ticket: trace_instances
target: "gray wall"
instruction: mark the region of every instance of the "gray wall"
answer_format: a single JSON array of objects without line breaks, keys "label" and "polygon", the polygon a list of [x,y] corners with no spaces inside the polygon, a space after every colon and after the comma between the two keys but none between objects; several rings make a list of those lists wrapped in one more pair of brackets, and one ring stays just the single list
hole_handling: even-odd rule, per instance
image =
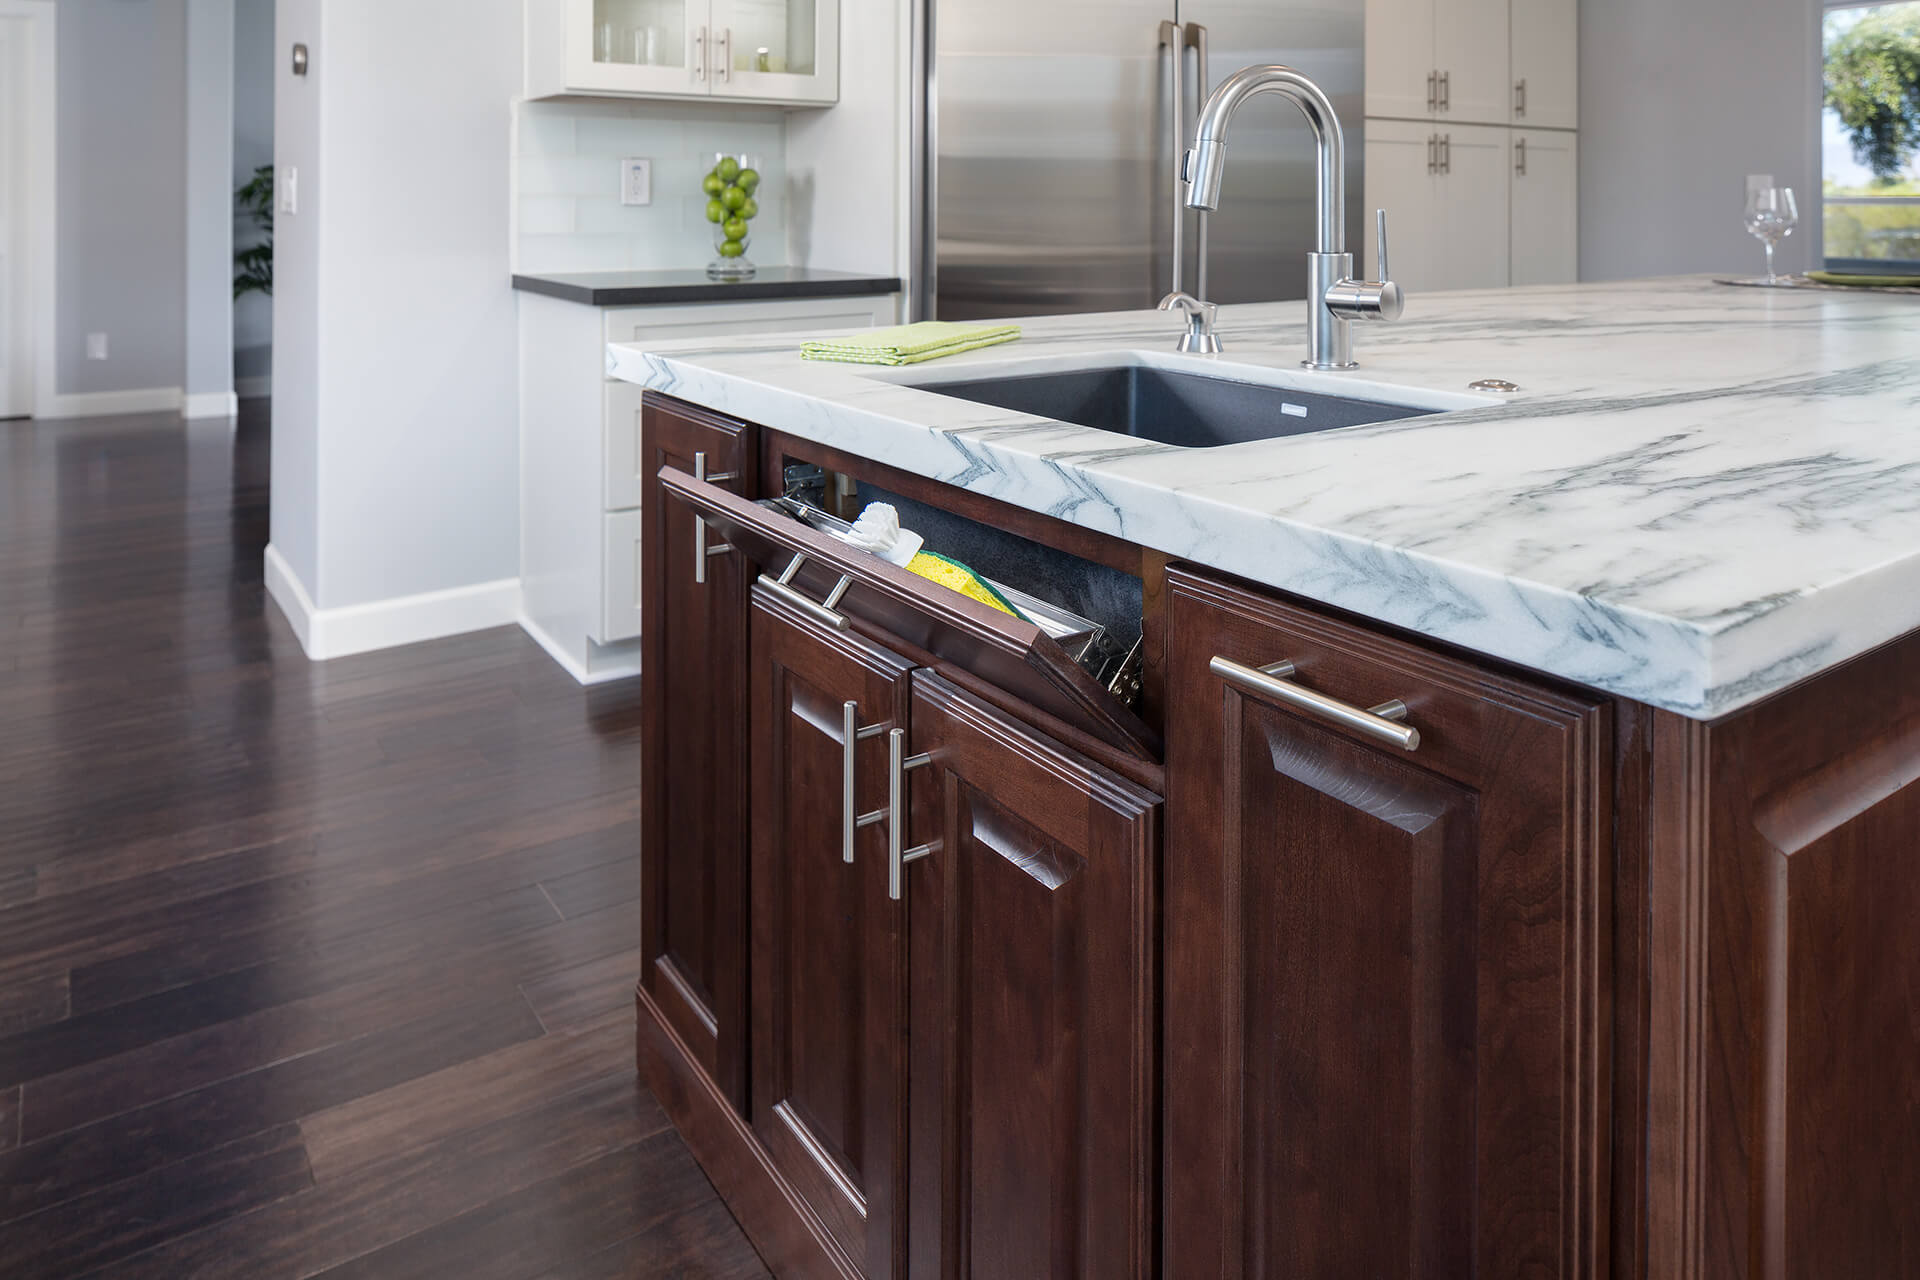
[{"label": "gray wall", "polygon": [[[58,101],[58,217],[56,390],[63,394],[182,386],[184,362],[186,174],[186,0],[62,0],[59,6]],[[85,361],[85,334],[108,332],[111,356],[105,363]]]},{"label": "gray wall", "polygon": [[317,599],[321,584],[319,512],[320,494],[320,245],[319,212],[325,184],[320,164],[322,88],[330,50],[323,39],[321,0],[278,0],[276,47],[287,50],[297,41],[309,45],[314,73],[303,80],[292,76],[289,57],[275,57],[275,164],[299,167],[299,214],[275,217],[275,293],[272,303],[275,344],[272,438],[270,542],[308,593]]},{"label": "gray wall", "polygon": [[[276,65],[275,0],[235,0],[235,28],[233,164],[232,185],[236,189],[250,179],[256,167],[273,164],[274,92]],[[261,379],[271,371],[272,299],[252,292],[234,303],[234,368],[238,379]],[[246,247],[258,242],[263,235],[249,222],[235,224],[236,247]]]},{"label": "gray wall", "polygon": [[1780,270],[1798,270],[1812,264],[1818,250],[1819,132],[1819,0],[1584,0],[1580,7],[1580,263],[1582,279],[1603,280],[1689,272],[1759,273],[1764,267],[1763,249],[1741,226],[1746,174],[1768,172],[1799,195],[1802,226],[1780,249]]},{"label": "gray wall", "polygon": [[233,389],[232,287],[234,238],[230,181],[233,147],[234,0],[187,0],[187,27],[185,233],[185,392],[208,400],[204,406],[188,405],[189,414],[224,412],[222,401]]}]

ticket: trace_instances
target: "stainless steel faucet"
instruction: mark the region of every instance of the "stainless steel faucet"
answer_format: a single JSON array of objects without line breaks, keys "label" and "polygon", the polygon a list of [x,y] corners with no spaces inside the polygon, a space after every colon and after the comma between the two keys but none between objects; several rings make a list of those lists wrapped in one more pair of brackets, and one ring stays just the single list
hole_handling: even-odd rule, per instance
[{"label": "stainless steel faucet", "polygon": [[1194,146],[1185,159],[1184,176],[1190,184],[1185,203],[1194,210],[1217,210],[1225,164],[1226,133],[1230,120],[1245,101],[1261,93],[1279,92],[1302,110],[1315,136],[1317,155],[1317,250],[1308,255],[1309,357],[1303,364],[1316,370],[1353,368],[1351,326],[1353,320],[1394,320],[1402,313],[1404,301],[1400,287],[1388,278],[1385,210],[1379,211],[1378,282],[1351,279],[1353,260],[1344,245],[1346,208],[1344,136],[1330,99],[1312,80],[1292,68],[1279,65],[1248,66],[1221,82],[1208,99],[1197,126]]}]

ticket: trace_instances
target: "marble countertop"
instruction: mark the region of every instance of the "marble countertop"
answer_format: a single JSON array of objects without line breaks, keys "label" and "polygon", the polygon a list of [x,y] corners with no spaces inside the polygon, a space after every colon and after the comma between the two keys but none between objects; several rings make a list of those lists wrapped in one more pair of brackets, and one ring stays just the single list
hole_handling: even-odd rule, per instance
[{"label": "marble countertop", "polygon": [[[1030,319],[1022,341],[903,370],[801,361],[793,335],[608,348],[611,373],[645,386],[1469,649],[1697,719],[1718,717],[1920,626],[1920,300],[1900,296],[1725,288],[1693,278],[1416,296],[1400,324],[1355,326],[1356,371],[1305,374],[1303,302],[1222,308],[1217,326],[1227,350],[1215,357],[1174,355],[1175,318],[1152,312]],[[1440,407],[1471,406],[1439,416],[1210,449],[1179,449],[963,401],[905,385],[1005,368],[1090,367],[1121,351],[1174,369],[1212,362],[1222,374]],[[1497,402],[1467,394],[1468,382],[1504,378],[1522,390]]]}]

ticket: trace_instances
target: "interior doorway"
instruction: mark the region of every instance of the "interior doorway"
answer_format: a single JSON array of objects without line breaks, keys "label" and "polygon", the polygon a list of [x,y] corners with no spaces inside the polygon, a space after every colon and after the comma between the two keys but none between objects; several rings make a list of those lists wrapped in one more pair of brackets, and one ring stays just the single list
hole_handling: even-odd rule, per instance
[{"label": "interior doorway", "polygon": [[55,216],[56,7],[52,0],[0,0],[0,418],[44,416],[54,399],[54,271],[57,231]]}]

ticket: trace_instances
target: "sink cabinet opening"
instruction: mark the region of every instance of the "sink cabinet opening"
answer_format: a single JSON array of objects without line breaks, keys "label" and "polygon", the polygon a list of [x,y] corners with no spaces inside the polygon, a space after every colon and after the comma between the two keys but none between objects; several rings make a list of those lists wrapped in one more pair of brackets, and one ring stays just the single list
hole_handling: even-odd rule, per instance
[{"label": "sink cabinet opening", "polygon": [[1328,395],[1297,389],[1137,365],[919,384],[920,390],[1182,448],[1207,448],[1294,436],[1427,415],[1440,410]]},{"label": "sink cabinet opening", "polygon": [[[888,503],[897,510],[901,527],[923,537],[923,549],[962,564],[1000,590],[1032,621],[1048,631],[1076,661],[1129,708],[1138,708],[1145,592],[1141,577],[915,499],[871,482],[829,472],[789,459],[786,496],[849,522],[872,503]],[[1087,638],[1086,623],[1098,629],[1096,638]]]}]

